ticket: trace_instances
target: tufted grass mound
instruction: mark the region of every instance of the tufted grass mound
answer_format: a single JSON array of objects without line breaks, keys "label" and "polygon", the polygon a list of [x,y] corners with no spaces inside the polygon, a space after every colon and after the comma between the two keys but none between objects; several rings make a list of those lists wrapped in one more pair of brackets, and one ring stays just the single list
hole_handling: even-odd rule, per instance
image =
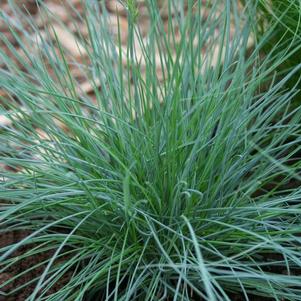
[{"label": "tufted grass mound", "polygon": [[[134,1],[124,2],[128,20],[128,38],[126,47],[121,44],[122,27],[113,38],[108,21],[108,13],[101,1],[84,1],[84,14],[77,16],[87,26],[87,36],[77,33],[78,47],[83,53],[79,62],[63,46],[51,23],[44,28],[45,35],[40,35],[35,21],[26,14],[14,21],[2,12],[1,19],[8,23],[22,50],[22,55],[1,35],[9,50],[9,55],[0,48],[0,60],[5,66],[0,71],[0,87],[9,94],[2,99],[2,111],[12,124],[1,128],[0,136],[0,160],[7,168],[1,170],[1,231],[5,233],[24,229],[28,230],[27,236],[17,243],[2,247],[0,251],[1,272],[21,263],[24,258],[47,252],[52,254],[44,263],[38,262],[32,268],[44,264],[40,276],[31,280],[37,285],[27,300],[154,300],[230,300],[233,293],[241,296],[242,300],[252,300],[252,296],[268,297],[274,300],[301,300],[301,218],[300,161],[300,110],[290,110],[291,100],[298,91],[285,89],[285,84],[300,70],[298,65],[279,79],[275,72],[290,54],[286,50],[272,49],[267,56],[261,55],[261,51],[275,28],[270,28],[259,44],[253,38],[255,8],[251,2],[239,8],[234,1],[225,1],[222,9],[219,1],[166,1],[168,31],[156,1],[147,1],[149,28],[146,36],[142,36],[139,25],[139,12]],[[93,97],[82,90],[72,71],[75,65],[92,86]],[[59,291],[53,292],[50,288],[68,274],[72,275]],[[54,18],[41,2],[40,8],[48,19]],[[21,256],[14,256],[16,250],[25,246],[28,250]],[[9,294],[20,292],[24,287],[14,287]],[[2,287],[14,280],[8,279]]]}]

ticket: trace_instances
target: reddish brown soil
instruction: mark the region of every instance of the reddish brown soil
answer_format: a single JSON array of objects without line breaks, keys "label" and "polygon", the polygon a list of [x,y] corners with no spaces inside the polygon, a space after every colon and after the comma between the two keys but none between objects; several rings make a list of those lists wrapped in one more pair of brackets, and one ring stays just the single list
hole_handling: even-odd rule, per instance
[{"label": "reddish brown soil", "polygon": [[[43,272],[45,265],[42,266],[30,271],[22,276],[13,281],[8,285],[0,289],[0,301],[24,301],[33,291],[35,287],[36,283],[33,283],[28,285],[13,295],[6,296],[4,295],[9,294],[16,288],[25,284],[31,280],[35,278],[40,276]],[[19,261],[18,263],[13,265],[6,270],[2,273],[0,273],[0,286],[5,282],[20,273],[39,263],[44,261],[48,259],[52,256],[52,252],[45,252]],[[19,232],[1,233],[0,236],[0,248],[17,242],[23,238],[29,233],[26,231],[17,231]],[[48,293],[51,294],[59,290],[63,285],[67,283],[72,273],[68,273],[60,282],[56,284],[50,289]],[[18,249],[12,256],[18,256],[23,254],[33,246],[26,246]]]}]

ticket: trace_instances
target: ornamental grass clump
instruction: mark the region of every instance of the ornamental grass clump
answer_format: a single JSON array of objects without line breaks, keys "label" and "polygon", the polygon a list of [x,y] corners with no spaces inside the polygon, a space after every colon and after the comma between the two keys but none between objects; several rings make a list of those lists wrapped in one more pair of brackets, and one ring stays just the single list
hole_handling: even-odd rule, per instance
[{"label": "ornamental grass clump", "polygon": [[[0,129],[0,159],[2,164],[0,189],[1,201],[1,233],[25,230],[29,232],[20,242],[1,247],[1,273],[29,257],[50,251],[50,257],[15,276],[20,277],[36,267],[44,265],[40,275],[21,286],[13,288],[6,297],[22,290],[32,282],[36,285],[28,300],[230,300],[237,294],[243,300],[252,300],[252,296],[268,297],[274,300],[301,300],[301,218],[300,161],[300,110],[290,109],[291,101],[298,91],[284,89],[285,85],[300,69],[298,65],[282,78],[275,73],[290,54],[285,50],[273,49],[265,56],[260,52],[275,28],[270,28],[258,43],[253,37],[255,6],[250,2],[238,7],[236,1],[169,1],[161,9],[156,1],[147,1],[148,31],[144,35],[139,24],[140,12],[135,1],[124,2],[128,23],[128,38],[125,46],[121,43],[123,31],[117,16],[118,31],[112,34],[108,12],[101,1],[85,1],[82,15],[70,4],[70,20],[80,20],[86,27],[87,36],[76,27],[76,51],[81,54],[78,61],[64,46],[56,28],[65,26],[41,3],[39,9],[47,21],[42,33],[28,13],[16,19],[2,12],[1,19],[9,24],[11,32],[21,48],[20,52],[1,34],[8,51],[0,50],[0,86],[6,93],[1,102],[2,114],[11,121]],[[75,67],[90,84],[93,92],[86,93],[73,71]],[[66,275],[71,275],[58,291],[50,289]],[[13,254],[22,247],[27,247],[21,257]],[[9,279],[0,286],[8,285],[15,279]],[[14,14],[22,14],[15,6]],[[168,17],[162,17],[163,8]]]},{"label": "ornamental grass clump", "polygon": [[[276,45],[282,54],[284,49],[290,54],[278,69],[283,75],[300,63],[301,28],[301,0],[268,0],[270,1],[259,0],[257,8],[257,24],[258,26],[257,35],[259,39],[263,36],[267,28],[272,24],[274,25],[274,31],[270,37],[268,42],[266,43],[265,52],[269,53]],[[286,85],[289,89],[293,88],[295,84],[301,77],[301,72],[299,71],[294,76]],[[299,93],[295,98],[295,105],[299,107],[301,94]],[[298,88],[300,91],[300,82]]]}]

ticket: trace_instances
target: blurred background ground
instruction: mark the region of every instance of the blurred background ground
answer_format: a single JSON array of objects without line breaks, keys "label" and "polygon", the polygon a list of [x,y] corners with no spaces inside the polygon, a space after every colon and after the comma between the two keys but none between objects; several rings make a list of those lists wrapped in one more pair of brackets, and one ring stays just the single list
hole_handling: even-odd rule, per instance
[{"label": "blurred background ground", "polygon": [[[79,41],[88,37],[88,30],[82,18],[84,8],[81,0],[59,1],[61,0],[44,0],[43,4],[47,9],[52,17],[50,20],[41,13],[40,9],[36,4],[36,0],[17,0],[18,8],[26,15],[33,19],[31,22],[37,25],[39,29],[39,36],[32,32],[32,39],[33,43],[32,50],[36,51],[42,38],[48,38],[45,27],[49,28],[48,22],[55,32],[60,43],[68,55],[67,59],[74,62],[70,66],[73,77],[77,82],[77,89],[79,93],[87,95],[93,99],[93,88],[90,81],[83,74],[80,64],[87,62],[88,56],[86,51]],[[120,34],[123,50],[126,50],[126,45],[128,37],[127,12],[125,7],[120,4],[118,0],[109,0],[105,2],[108,13],[108,21],[109,29],[112,35],[118,38],[118,22],[120,26]],[[137,24],[144,37],[149,29],[149,21],[145,1],[138,0],[139,15]],[[18,42],[10,31],[7,25],[3,20],[0,24],[0,31],[16,50],[19,55],[24,57],[24,53],[20,48]],[[12,18],[16,18],[7,0],[1,1],[0,10]],[[161,10],[162,19],[166,21],[166,30],[168,30],[167,22],[168,14],[166,1],[157,1]],[[21,20],[23,26],[30,34],[30,24]],[[0,47],[9,53],[7,48],[3,39],[0,39]],[[6,96],[6,92],[2,90],[0,85],[0,96]],[[138,41],[135,41],[138,54],[140,49]],[[4,62],[0,61],[0,67],[4,68]],[[57,39],[51,31],[53,41]],[[5,122],[4,117],[1,118],[0,123]],[[178,34],[175,28],[176,37]],[[20,22],[20,19],[14,21]],[[21,69],[23,67],[19,64]]]}]

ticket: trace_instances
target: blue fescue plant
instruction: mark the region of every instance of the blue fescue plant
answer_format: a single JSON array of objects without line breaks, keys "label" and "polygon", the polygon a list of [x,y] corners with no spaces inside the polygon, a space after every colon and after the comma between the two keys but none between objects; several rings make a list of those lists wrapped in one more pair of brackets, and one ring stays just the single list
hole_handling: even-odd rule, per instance
[{"label": "blue fescue plant", "polygon": [[[2,126],[0,136],[0,160],[7,168],[1,170],[1,233],[26,229],[29,234],[19,242],[1,248],[1,272],[29,257],[45,252],[52,254],[48,260],[36,263],[31,269],[43,265],[43,270],[37,279],[31,280],[36,286],[28,300],[71,300],[231,300],[234,293],[240,295],[242,300],[252,300],[252,296],[268,297],[274,300],[301,300],[301,217],[300,162],[296,159],[300,148],[300,111],[290,109],[291,100],[298,91],[284,89],[285,84],[299,69],[299,65],[280,78],[275,72],[290,54],[286,48],[279,52],[276,45],[265,57],[260,53],[275,28],[270,27],[259,42],[254,37],[254,19],[256,8],[250,0],[240,7],[236,1],[165,1],[168,18],[162,18],[157,1],[146,0],[149,19],[147,34],[143,36],[139,23],[139,12],[136,1],[122,2],[128,15],[128,37],[126,46],[121,44],[122,27],[113,38],[104,1],[83,1],[84,13],[80,15],[70,3],[70,20],[76,18],[86,25],[87,37],[77,28],[77,50],[83,54],[77,62],[62,44],[53,24],[54,20],[63,27],[42,2],[39,9],[47,22],[42,34],[32,18],[26,14],[14,19],[2,12],[1,19],[7,23],[21,50],[17,50],[4,35],[0,35],[10,52],[0,51],[0,62],[5,65],[0,71],[0,86],[8,95],[2,98],[1,111],[11,122],[11,126]],[[94,96],[85,92],[72,72],[74,65],[91,85]],[[52,293],[51,287],[69,273],[70,277],[60,290]],[[14,256],[16,249],[27,246],[22,256]],[[20,292],[25,287],[14,287],[9,294]],[[15,15],[22,14],[11,2]],[[15,280],[10,278],[3,286]]]},{"label": "blue fescue plant", "polygon": [[[300,63],[301,28],[301,0],[260,0],[257,4],[257,34],[258,38],[265,35],[265,31],[272,25],[274,30],[269,39],[266,43],[265,52],[269,53],[276,44],[278,49],[282,54],[285,49],[290,54],[284,62],[278,68],[279,72],[286,74],[293,68]],[[291,80],[286,83],[286,85],[290,90],[295,86],[296,81],[300,80],[301,73],[299,70]],[[301,95],[300,93],[295,96],[295,104],[299,106]],[[300,82],[298,88],[300,91]]]}]

